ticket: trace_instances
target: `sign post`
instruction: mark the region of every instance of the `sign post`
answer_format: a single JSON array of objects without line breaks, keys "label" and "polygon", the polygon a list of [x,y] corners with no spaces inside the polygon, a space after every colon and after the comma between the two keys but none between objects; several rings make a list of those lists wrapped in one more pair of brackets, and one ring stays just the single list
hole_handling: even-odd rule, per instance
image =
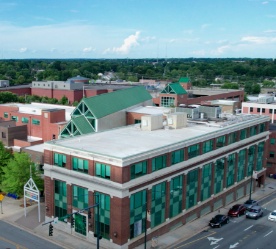
[{"label": "sign post", "polygon": [[39,191],[35,183],[32,178],[31,176],[30,178],[26,184],[24,186],[24,206],[25,218],[26,216],[26,198],[27,198],[34,201],[38,203],[38,219],[40,223],[40,196]]},{"label": "sign post", "polygon": [[1,207],[1,214],[3,214],[2,202],[5,196],[1,194],[0,193],[0,197]]}]

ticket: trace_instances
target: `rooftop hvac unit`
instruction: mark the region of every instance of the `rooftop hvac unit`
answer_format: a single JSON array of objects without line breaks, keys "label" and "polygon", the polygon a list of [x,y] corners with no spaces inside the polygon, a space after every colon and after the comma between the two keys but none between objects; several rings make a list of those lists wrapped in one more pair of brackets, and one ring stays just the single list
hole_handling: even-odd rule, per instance
[{"label": "rooftop hvac unit", "polygon": [[141,117],[141,129],[144,131],[150,131],[159,129],[163,128],[163,115],[146,115]]},{"label": "rooftop hvac unit", "polygon": [[171,128],[175,129],[182,128],[187,126],[187,113],[180,112],[182,113],[176,113],[172,114],[167,117],[167,125]]}]

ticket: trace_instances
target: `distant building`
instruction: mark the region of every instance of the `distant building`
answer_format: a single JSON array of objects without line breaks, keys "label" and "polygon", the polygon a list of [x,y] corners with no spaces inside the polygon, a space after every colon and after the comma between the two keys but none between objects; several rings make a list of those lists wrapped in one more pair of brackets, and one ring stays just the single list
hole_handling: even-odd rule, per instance
[{"label": "distant building", "polygon": [[[7,104],[0,104],[0,120],[7,122],[12,121],[17,128],[14,127],[13,129],[21,129],[22,126],[26,127],[26,137],[23,142],[21,135],[16,137],[16,131],[14,134],[14,138],[16,141],[14,145],[23,147],[33,145],[32,141],[34,141],[42,143],[49,140],[57,139],[60,132],[70,119],[70,115],[74,108],[66,106],[36,103],[27,104],[13,103]],[[9,146],[13,143],[9,142]]]},{"label": "distant building", "polygon": [[[219,100],[217,99],[224,100],[229,100],[241,102],[244,101],[244,90],[221,89],[203,88],[196,88],[192,87],[192,84],[189,77],[184,77],[179,79],[179,81],[175,83],[170,83],[166,85],[164,89],[160,92],[156,92],[156,91],[152,93],[154,103],[158,106],[164,106],[164,101],[167,93],[167,99],[170,103],[174,103],[175,106],[179,106],[181,104],[190,105],[199,104],[208,101]],[[180,89],[178,85],[182,86]],[[168,90],[169,87],[172,90]]]},{"label": "distant building", "polygon": [[127,111],[134,107],[141,106],[153,105],[151,95],[147,92],[145,88],[141,86],[135,86],[137,87],[132,87],[88,98],[83,98],[71,115],[71,119],[65,127],[61,130],[60,137],[66,137],[75,136],[89,133],[102,131],[110,129],[127,125]]},{"label": "distant building", "polygon": [[9,80],[0,80],[0,88],[3,87],[8,87],[9,85]]}]

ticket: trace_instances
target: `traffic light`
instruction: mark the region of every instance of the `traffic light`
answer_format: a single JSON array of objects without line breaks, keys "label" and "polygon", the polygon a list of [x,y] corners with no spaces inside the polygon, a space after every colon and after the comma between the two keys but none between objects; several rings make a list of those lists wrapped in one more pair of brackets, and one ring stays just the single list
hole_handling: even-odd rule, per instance
[{"label": "traffic light", "polygon": [[88,217],[90,220],[92,216],[91,215],[91,211],[89,209],[88,213]]},{"label": "traffic light", "polygon": [[50,222],[49,229],[49,236],[53,236],[53,226]]},{"label": "traffic light", "polygon": [[[101,234],[99,237],[99,240],[103,239],[102,238]],[[98,237],[96,233],[94,233],[94,237]]]},{"label": "traffic light", "polygon": [[74,228],[75,224],[75,220],[73,216],[71,219],[71,228]]}]

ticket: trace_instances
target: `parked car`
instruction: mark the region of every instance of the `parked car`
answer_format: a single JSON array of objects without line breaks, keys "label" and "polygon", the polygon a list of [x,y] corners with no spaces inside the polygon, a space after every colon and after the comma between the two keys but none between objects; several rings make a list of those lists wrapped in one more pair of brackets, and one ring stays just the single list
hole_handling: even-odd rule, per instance
[{"label": "parked car", "polygon": [[235,204],[237,205],[232,206],[228,212],[228,216],[237,217],[241,216],[239,215],[244,215],[247,209],[245,205],[241,204]]},{"label": "parked car", "polygon": [[244,206],[248,209],[254,206],[258,205],[258,202],[255,200],[250,199],[248,200],[244,203]]},{"label": "parked car", "polygon": [[263,211],[262,207],[258,206],[254,206],[250,208],[249,208],[246,213],[246,218],[250,218],[258,220],[257,219],[263,216]]},{"label": "parked car", "polygon": [[220,227],[224,224],[228,224],[229,222],[229,218],[228,216],[219,214],[220,215],[217,215],[210,220],[209,225],[212,227]]},{"label": "parked car", "polygon": [[276,210],[275,210],[269,214],[268,219],[268,220],[272,221],[276,221]]}]

